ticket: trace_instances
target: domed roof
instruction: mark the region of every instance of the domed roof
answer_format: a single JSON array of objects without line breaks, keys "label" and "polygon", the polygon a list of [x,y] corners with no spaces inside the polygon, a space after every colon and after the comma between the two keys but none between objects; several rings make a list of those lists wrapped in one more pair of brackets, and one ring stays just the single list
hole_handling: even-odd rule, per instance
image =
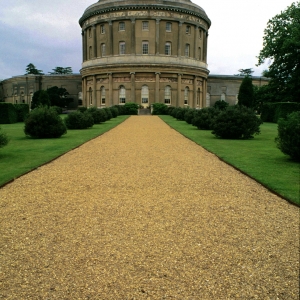
[{"label": "domed roof", "polygon": [[98,2],[88,7],[79,21],[80,25],[82,26],[85,20],[92,16],[100,14],[114,11],[127,10],[129,9],[134,10],[146,9],[165,10],[182,13],[189,14],[201,18],[207,22],[209,28],[211,24],[210,20],[203,9],[189,0],[99,0]]}]

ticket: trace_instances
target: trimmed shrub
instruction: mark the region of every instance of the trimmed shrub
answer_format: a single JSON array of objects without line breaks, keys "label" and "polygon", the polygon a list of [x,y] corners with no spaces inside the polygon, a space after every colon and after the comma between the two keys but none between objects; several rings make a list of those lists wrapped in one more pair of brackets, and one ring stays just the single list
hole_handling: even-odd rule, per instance
[{"label": "trimmed shrub", "polygon": [[109,108],[112,114],[112,117],[115,118],[119,115],[119,112],[117,108],[115,107],[111,107]]},{"label": "trimmed shrub", "polygon": [[0,103],[0,124],[10,124],[15,123],[18,121],[18,117],[17,112],[15,106],[11,103]]},{"label": "trimmed shrub", "polygon": [[205,108],[200,109],[202,110],[197,110],[192,121],[192,125],[197,127],[198,129],[205,130],[211,130],[213,127],[214,121],[215,119],[221,111],[212,107],[207,107]]},{"label": "trimmed shrub", "polygon": [[112,107],[115,108],[118,110],[119,115],[126,115],[126,107],[123,105],[116,105]]},{"label": "trimmed shrub", "polygon": [[87,111],[87,107],[81,106],[83,107],[78,107],[77,110],[83,113],[83,112]]},{"label": "trimmed shrub", "polygon": [[167,113],[168,115],[172,115],[172,111],[176,108],[172,106],[168,106],[167,109]]},{"label": "trimmed shrub", "polygon": [[219,100],[215,102],[213,106],[215,109],[224,110],[229,106],[229,103],[225,101],[221,100]]},{"label": "trimmed shrub", "polygon": [[83,113],[79,111],[75,111],[67,115],[67,116],[64,120],[65,123],[68,129],[86,129],[91,127],[94,125],[94,121],[92,116],[91,115],[88,111],[83,112]]},{"label": "trimmed shrub", "polygon": [[6,134],[2,132],[1,131],[1,127],[0,130],[0,148],[3,147],[8,144],[9,140]]},{"label": "trimmed shrub", "polygon": [[51,106],[53,110],[54,109],[57,113],[58,114],[62,114],[63,112],[63,111],[62,107],[56,106]]},{"label": "trimmed shrub", "polygon": [[172,116],[178,120],[180,120],[184,121],[184,118],[185,112],[188,110],[185,108],[178,107],[176,108],[172,111]]},{"label": "trimmed shrub", "polygon": [[67,132],[66,127],[63,121],[54,109],[50,107],[50,108],[43,106],[35,109],[30,112],[25,121],[25,126],[24,130],[25,134],[30,136],[34,138],[56,138],[60,137]]},{"label": "trimmed shrub", "polygon": [[292,159],[296,161],[300,161],[300,111],[292,113],[288,115],[286,119],[280,118],[278,121],[278,135],[275,139],[277,146],[284,154],[289,155]]},{"label": "trimmed shrub", "polygon": [[232,107],[228,107],[225,111],[220,112],[218,116],[214,120],[213,125],[213,129],[212,133],[217,137],[228,139],[246,139],[253,138],[254,134],[260,134],[260,124],[263,122],[258,118],[253,110],[243,106],[237,105]]},{"label": "trimmed shrub", "polygon": [[107,115],[104,109],[99,109],[95,107],[92,107],[88,109],[87,112],[90,113],[94,121],[94,124],[98,124],[106,121],[107,119]]},{"label": "trimmed shrub", "polygon": [[162,103],[153,103],[152,105],[153,109],[152,111],[152,115],[166,115],[168,112],[168,106],[166,104]]},{"label": "trimmed shrub", "polygon": [[139,105],[135,103],[131,102],[127,102],[129,103],[125,103],[124,108],[125,106],[126,112],[125,114],[128,115],[137,115],[138,113]]},{"label": "trimmed shrub", "polygon": [[289,114],[296,111],[300,111],[300,103],[292,102],[279,102],[275,103],[264,103],[262,108],[261,119],[265,122],[272,122],[277,123],[278,119],[281,118],[286,118],[288,114]]},{"label": "trimmed shrub", "polygon": [[24,103],[25,104],[14,104],[15,110],[16,108],[17,116],[17,121],[20,122],[24,122],[29,113],[29,105]]},{"label": "trimmed shrub", "polygon": [[192,120],[193,120],[196,114],[197,113],[195,109],[186,109],[184,116],[184,119],[188,124],[192,124]]},{"label": "trimmed shrub", "polygon": [[103,108],[103,109],[106,114],[106,119],[109,120],[113,117],[111,112],[110,108]]}]

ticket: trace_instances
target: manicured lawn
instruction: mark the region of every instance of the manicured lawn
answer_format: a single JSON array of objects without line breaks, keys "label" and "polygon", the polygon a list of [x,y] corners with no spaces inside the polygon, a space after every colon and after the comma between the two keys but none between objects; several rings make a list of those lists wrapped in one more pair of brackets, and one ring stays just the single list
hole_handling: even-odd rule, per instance
[{"label": "manicured lawn", "polygon": [[300,205],[300,164],[292,161],[276,147],[274,140],[277,135],[277,124],[269,123],[265,123],[261,125],[261,134],[254,137],[254,139],[246,140],[224,140],[216,138],[210,131],[199,130],[183,121],[178,121],[174,118],[170,116],[160,116],[167,124],[188,138],[194,141],[209,151],[215,154],[223,160],[244,172],[275,192],[295,203]]},{"label": "manicured lawn", "polygon": [[94,138],[113,128],[130,116],[119,116],[102,124],[95,124],[92,128],[84,130],[68,130],[68,133],[57,139],[34,139],[26,137],[24,133],[24,123],[6,124],[1,124],[0,126],[3,132],[7,134],[10,140],[8,145],[0,149],[0,186],[9,181],[49,161]]}]

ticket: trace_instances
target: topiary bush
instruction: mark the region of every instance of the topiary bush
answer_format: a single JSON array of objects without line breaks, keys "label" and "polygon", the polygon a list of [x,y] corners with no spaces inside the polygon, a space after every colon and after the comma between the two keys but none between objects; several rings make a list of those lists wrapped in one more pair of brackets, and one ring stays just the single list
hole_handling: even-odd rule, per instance
[{"label": "topiary bush", "polygon": [[112,119],[113,116],[112,115],[110,108],[106,108],[108,107],[104,108],[103,109],[106,114],[106,119],[108,120]]},{"label": "topiary bush", "polygon": [[222,100],[219,100],[215,102],[213,106],[215,109],[224,110],[229,106],[229,102],[228,104],[227,102]]},{"label": "topiary bush", "polygon": [[17,114],[17,122],[24,122],[26,118],[29,113],[29,105],[24,103],[25,104],[21,103],[23,104],[14,104],[15,109]]},{"label": "topiary bush", "polygon": [[83,113],[79,111],[75,111],[67,115],[67,116],[64,120],[65,123],[67,128],[70,129],[86,129],[91,127],[94,125],[94,121],[92,116],[91,115],[88,111],[83,112]]},{"label": "topiary bush", "polygon": [[3,147],[8,144],[9,140],[6,134],[2,132],[1,131],[1,127],[0,130],[0,148]]},{"label": "topiary bush", "polygon": [[87,107],[81,106],[82,107],[78,107],[77,110],[83,113],[83,112],[87,111]]},{"label": "topiary bush", "polygon": [[167,109],[167,113],[168,115],[172,115],[172,111],[176,108],[173,106],[168,106]]},{"label": "topiary bush", "polygon": [[66,127],[63,121],[54,109],[50,107],[50,108],[43,106],[36,108],[30,112],[25,120],[25,126],[24,130],[25,134],[34,138],[56,138],[60,137],[67,132]]},{"label": "topiary bush", "polygon": [[179,107],[175,109],[175,112],[173,111],[175,115],[175,118],[178,120],[184,121],[184,117],[185,113],[187,110],[188,109],[184,108]]},{"label": "topiary bush", "polygon": [[114,105],[113,108],[116,108],[118,111],[118,115],[126,115],[126,107],[123,105]]},{"label": "topiary bush", "polygon": [[126,113],[124,114],[129,115],[137,115],[138,113],[139,105],[135,103],[131,102],[127,102],[129,103],[125,103],[125,105],[124,105]]},{"label": "topiary bush", "polygon": [[0,103],[0,124],[9,124],[16,123],[18,120],[17,112],[13,104],[11,103]]},{"label": "topiary bush", "polygon": [[186,109],[184,116],[184,119],[188,124],[192,124],[192,120],[194,119],[196,112],[197,114],[196,109]]},{"label": "topiary bush", "polygon": [[214,120],[213,125],[213,129],[212,133],[217,137],[228,139],[246,139],[253,138],[253,134],[259,134],[260,132],[261,119],[258,118],[253,110],[244,106],[237,105],[232,107],[228,107],[226,110],[219,113]]},{"label": "topiary bush", "polygon": [[200,109],[202,110],[197,110],[192,121],[192,125],[197,127],[198,129],[205,130],[209,130],[213,129],[213,126],[215,118],[216,118],[221,111],[212,107],[209,107],[205,108]]},{"label": "topiary bush", "polygon": [[152,115],[166,115],[168,112],[168,106],[166,104],[162,103],[153,103],[152,106],[153,110],[152,111]]},{"label": "topiary bush", "polygon": [[53,110],[54,109],[57,113],[58,114],[62,114],[63,112],[63,111],[62,107],[56,106],[51,106]]},{"label": "topiary bush", "polygon": [[292,159],[296,161],[300,161],[300,111],[292,113],[288,115],[286,119],[280,118],[278,121],[278,135],[275,139],[277,146],[284,154],[289,155]]},{"label": "topiary bush", "polygon": [[88,109],[87,112],[90,113],[94,121],[94,124],[98,124],[106,121],[107,119],[107,115],[104,109],[99,109],[96,107],[92,107]]},{"label": "topiary bush", "polygon": [[119,115],[119,112],[117,108],[115,107],[111,107],[109,108],[112,114],[112,117],[115,118]]}]

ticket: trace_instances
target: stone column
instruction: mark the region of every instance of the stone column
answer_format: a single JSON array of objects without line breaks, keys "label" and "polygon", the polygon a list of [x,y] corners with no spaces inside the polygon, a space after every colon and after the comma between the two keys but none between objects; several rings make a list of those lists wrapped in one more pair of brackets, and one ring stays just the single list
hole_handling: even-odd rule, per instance
[{"label": "stone column", "polygon": [[201,108],[206,107],[206,102],[207,86],[207,79],[204,79],[202,85],[202,100],[200,108],[201,106]]},{"label": "stone column", "polygon": [[87,46],[86,35],[86,31],[84,30],[82,30],[82,56],[83,62],[87,60],[87,54],[86,56],[87,52],[86,54]]},{"label": "stone column", "polygon": [[130,72],[131,78],[131,102],[136,102],[135,95],[135,72]]},{"label": "stone column", "polygon": [[207,62],[207,53],[208,37],[208,31],[206,32],[204,32],[203,37],[204,41],[203,42],[204,45],[203,46],[204,50],[203,48],[203,60],[206,64]]},{"label": "stone column", "polygon": [[93,93],[92,95],[93,99],[92,97],[93,102],[92,104],[94,105],[91,105],[97,107],[97,97],[96,86],[97,88],[96,79],[96,75],[94,75],[93,78]]},{"label": "stone column", "polygon": [[156,33],[155,48],[155,52],[157,56],[159,53],[159,36],[160,34],[159,29],[160,23],[160,19],[156,19]]},{"label": "stone column", "polygon": [[176,107],[179,107],[181,103],[181,86],[182,78],[182,74],[178,74],[178,85],[177,96],[177,100]]},{"label": "stone column", "polygon": [[92,28],[93,28],[93,55],[95,59],[97,56],[97,40],[96,27],[94,24]]},{"label": "stone column", "polygon": [[198,46],[199,42],[198,44],[199,38],[199,28],[196,24],[195,26],[194,41],[194,57],[195,59],[199,59],[198,52]]},{"label": "stone column", "polygon": [[112,24],[113,25],[112,21],[109,21],[109,40],[108,38],[109,43],[110,55],[114,56],[112,55],[114,55],[113,42],[113,28]]},{"label": "stone column", "polygon": [[197,76],[194,76],[193,89],[194,90],[193,95],[193,104],[192,108],[196,108],[197,104]]},{"label": "stone column", "polygon": [[109,105],[112,106],[113,104],[113,86],[112,73],[108,73],[109,81]]},{"label": "stone column", "polygon": [[132,24],[131,27],[131,32],[132,30],[131,37],[131,53],[135,55],[136,53],[135,37],[135,19],[133,19],[135,18],[131,19]]},{"label": "stone column", "polygon": [[159,103],[160,102],[159,99],[159,94],[160,82],[159,84],[160,78],[160,74],[161,74],[160,72],[156,72],[155,75],[156,75],[155,88],[155,103]]},{"label": "stone column", "polygon": [[178,32],[178,46],[177,55],[178,57],[182,56],[181,43],[182,45],[182,28],[183,22],[180,21],[179,23]]},{"label": "stone column", "polygon": [[86,99],[87,99],[86,91],[86,87],[87,81],[85,76],[82,80],[82,105],[86,107],[87,107]]}]

